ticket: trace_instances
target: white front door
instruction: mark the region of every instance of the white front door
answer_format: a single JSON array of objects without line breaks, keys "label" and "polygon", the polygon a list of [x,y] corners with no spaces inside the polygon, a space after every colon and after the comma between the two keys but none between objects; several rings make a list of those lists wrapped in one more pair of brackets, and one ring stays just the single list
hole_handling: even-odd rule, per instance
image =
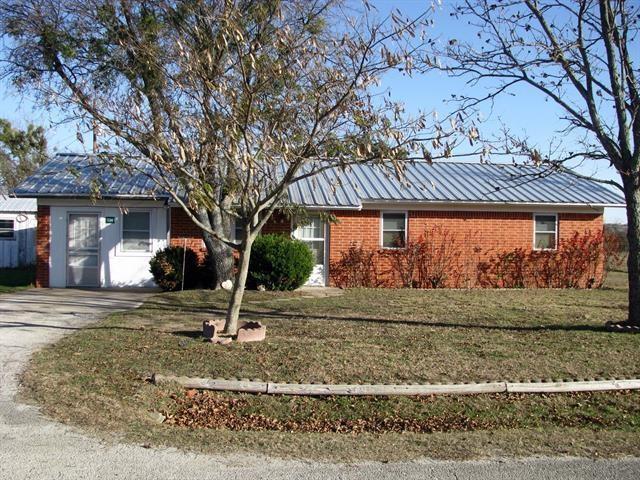
[{"label": "white front door", "polygon": [[309,222],[306,226],[297,227],[294,232],[294,237],[306,243],[310,248],[315,259],[315,264],[312,272],[306,284],[312,286],[325,286],[326,238],[326,224],[321,221],[320,217],[316,215],[309,216]]},{"label": "white front door", "polygon": [[99,218],[97,214],[68,214],[67,273],[66,286],[71,287],[100,287],[100,280],[99,247],[100,243],[99,228]]}]

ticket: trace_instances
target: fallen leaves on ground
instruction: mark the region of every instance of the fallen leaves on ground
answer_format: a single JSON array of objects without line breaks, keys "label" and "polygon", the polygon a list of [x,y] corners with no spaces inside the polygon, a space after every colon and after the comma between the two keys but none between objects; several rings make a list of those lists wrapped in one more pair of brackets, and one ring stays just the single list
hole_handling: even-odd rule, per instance
[{"label": "fallen leaves on ground", "polygon": [[196,394],[190,393],[182,397],[174,397],[177,407],[174,413],[163,412],[166,417],[165,424],[183,427],[221,429],[236,431],[263,431],[268,430],[288,432],[343,433],[353,434],[362,433],[401,433],[405,432],[422,433],[453,431],[468,431],[496,427],[491,422],[474,419],[464,415],[455,413],[445,413],[420,419],[395,416],[375,416],[351,419],[346,418],[332,419],[314,415],[302,418],[281,419],[253,413],[243,413],[243,409],[247,404],[246,400],[218,397],[205,392]]}]

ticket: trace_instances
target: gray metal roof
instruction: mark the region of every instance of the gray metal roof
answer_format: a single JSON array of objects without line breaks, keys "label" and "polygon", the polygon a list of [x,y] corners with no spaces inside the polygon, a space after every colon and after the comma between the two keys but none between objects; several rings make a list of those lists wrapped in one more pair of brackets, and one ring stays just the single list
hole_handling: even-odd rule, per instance
[{"label": "gray metal roof", "polygon": [[[361,208],[368,203],[397,202],[417,203],[424,202],[556,204],[610,206],[625,205],[622,196],[597,182],[576,177],[568,173],[546,172],[535,167],[500,164],[437,162],[431,165],[425,162],[411,162],[404,165],[404,177],[402,182],[382,166],[370,164],[352,166],[345,170],[335,168],[329,169],[291,185],[288,191],[290,202],[308,207]],[[90,196],[92,183],[98,182],[103,197],[156,198],[169,198],[168,194],[159,190],[148,176],[142,173],[121,172],[116,174],[110,169],[96,166],[89,156],[61,154],[49,161],[35,174],[18,187],[14,192],[19,196],[49,197],[54,196],[79,197]],[[153,168],[141,160],[132,160],[132,165],[153,176]]]},{"label": "gray metal roof", "polygon": [[343,171],[332,169],[300,181],[289,189],[290,200],[294,203],[320,207],[326,206],[360,208],[367,203],[401,202],[412,203],[426,202],[556,204],[613,206],[624,205],[623,197],[600,183],[574,176],[569,173],[551,172],[531,166],[519,166],[508,164],[495,164],[438,162],[431,164],[424,162],[413,162],[405,164],[403,180],[389,174],[389,168],[372,164],[354,165]]},{"label": "gray metal roof", "polygon": [[35,213],[37,210],[37,199],[33,198],[13,198],[0,195],[0,213]]},{"label": "gray metal roof", "polygon": [[43,165],[35,174],[28,178],[14,190],[15,195],[21,197],[27,196],[40,197],[90,197],[96,187],[104,198],[116,197],[131,198],[146,198],[150,197],[167,198],[168,194],[160,189],[148,175],[153,175],[154,169],[151,165],[139,159],[131,159],[127,162],[132,166],[131,170],[121,168],[117,169],[104,165],[101,160],[90,155],[66,154],[58,154]]}]

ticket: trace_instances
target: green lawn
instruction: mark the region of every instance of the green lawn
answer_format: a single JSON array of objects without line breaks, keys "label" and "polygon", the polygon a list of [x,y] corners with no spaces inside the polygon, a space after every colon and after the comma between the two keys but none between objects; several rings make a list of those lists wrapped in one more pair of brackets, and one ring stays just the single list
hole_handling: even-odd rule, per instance
[{"label": "green lawn", "polygon": [[[423,456],[442,458],[469,458],[491,455],[526,455],[560,453],[595,456],[640,453],[640,392],[569,395],[508,395],[414,398],[309,398],[224,394],[201,394],[189,399],[176,385],[154,386],[144,380],[152,373],[310,382],[409,382],[640,376],[640,335],[609,333],[603,330],[604,321],[624,319],[626,292],[624,275],[613,272],[605,288],[598,290],[347,290],[342,296],[319,298],[299,293],[248,292],[243,315],[267,324],[267,340],[262,343],[217,346],[204,343],[199,336],[202,320],[222,313],[227,296],[223,292],[195,291],[156,295],[137,310],[113,316],[36,354],[24,378],[27,396],[43,404],[46,411],[58,419],[81,425],[104,438],[114,433],[131,441],[216,452],[242,449],[283,456],[349,459],[373,458],[390,460]],[[158,424],[152,419],[158,411],[170,416],[167,422]]]},{"label": "green lawn", "polygon": [[21,267],[19,268],[12,268],[0,269],[0,293],[9,293],[32,287],[35,281],[35,267]]}]

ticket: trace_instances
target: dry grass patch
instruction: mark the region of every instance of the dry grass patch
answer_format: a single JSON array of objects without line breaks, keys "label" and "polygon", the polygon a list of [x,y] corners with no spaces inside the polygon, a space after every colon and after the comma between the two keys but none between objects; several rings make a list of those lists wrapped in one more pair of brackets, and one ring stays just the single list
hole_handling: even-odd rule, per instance
[{"label": "dry grass patch", "polygon": [[341,383],[388,383],[501,380],[627,376],[640,375],[640,336],[604,332],[606,320],[621,321],[625,316],[626,290],[615,283],[621,278],[613,274],[610,288],[599,290],[430,290],[348,290],[340,297],[310,298],[299,293],[249,292],[244,311],[244,318],[261,321],[267,325],[267,341],[260,343],[214,346],[201,342],[201,321],[223,313],[227,297],[223,292],[195,291],[160,295],[153,298],[140,309],[113,317],[91,330],[92,353],[100,356],[117,342],[121,353],[119,361],[142,372],[210,377],[258,378],[273,381]]},{"label": "dry grass patch", "polygon": [[[206,394],[198,397],[203,405],[192,405],[177,386],[153,386],[144,380],[153,372],[195,376],[260,378],[267,380],[346,382],[386,382],[616,376],[640,375],[640,335],[606,333],[602,328],[605,321],[624,318],[626,295],[623,276],[612,275],[607,289],[590,291],[546,290],[474,291],[351,290],[338,297],[311,298],[299,293],[249,292],[243,315],[267,323],[267,339],[264,343],[215,346],[203,342],[199,336],[202,320],[222,313],[226,299],[224,293],[200,291],[156,295],[138,310],[112,316],[37,353],[24,377],[26,395],[42,404],[48,413],[61,420],[84,427],[103,437],[114,435],[129,441],[215,452],[248,450],[286,457],[308,457],[346,460],[369,459],[394,460],[427,456],[439,458],[472,458],[493,455],[527,455],[544,454],[605,455],[640,454],[640,394],[627,392],[580,395],[489,396],[379,399],[346,397],[328,399],[269,396]],[[203,410],[208,424],[186,418],[175,422],[181,411],[192,407]],[[233,403],[232,417],[216,417],[214,406],[226,408]],[[157,412],[165,412],[177,426],[156,423]],[[274,428],[252,428],[247,418],[260,418],[261,425]],[[317,431],[303,425],[321,425]],[[385,422],[394,428],[378,429]]]}]

